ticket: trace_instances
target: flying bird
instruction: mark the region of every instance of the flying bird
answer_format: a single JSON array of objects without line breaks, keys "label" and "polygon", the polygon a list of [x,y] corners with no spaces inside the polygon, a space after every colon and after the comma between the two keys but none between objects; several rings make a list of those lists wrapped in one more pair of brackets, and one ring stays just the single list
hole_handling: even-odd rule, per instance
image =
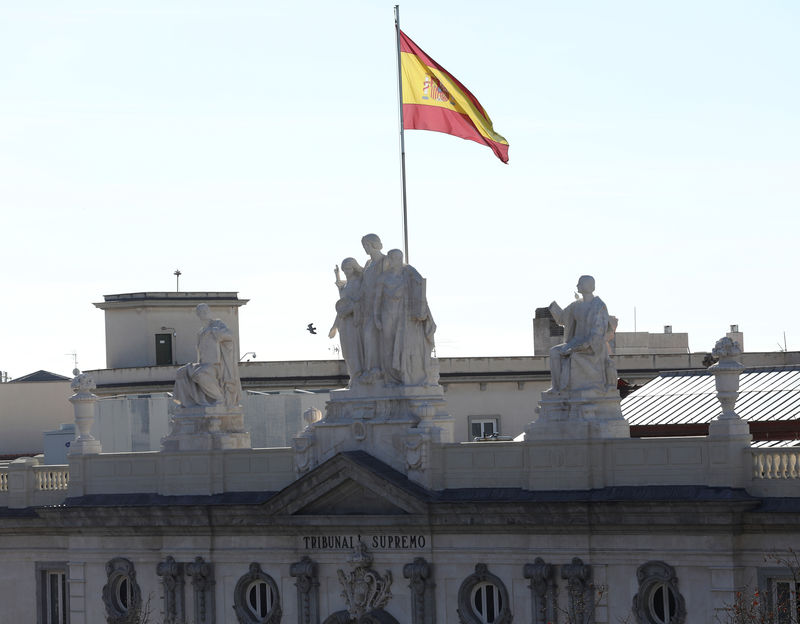
[{"label": "flying bird", "polygon": [[317,331],[312,322],[308,324],[307,329],[311,334],[315,334],[318,332]]}]

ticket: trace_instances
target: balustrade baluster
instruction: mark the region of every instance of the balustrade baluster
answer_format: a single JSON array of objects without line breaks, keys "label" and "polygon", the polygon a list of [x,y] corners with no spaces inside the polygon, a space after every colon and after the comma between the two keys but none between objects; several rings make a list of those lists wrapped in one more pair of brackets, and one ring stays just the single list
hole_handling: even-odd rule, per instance
[{"label": "balustrade baluster", "polygon": [[766,463],[766,474],[765,479],[774,479],[773,468],[774,462],[774,458],[772,454],[765,455]]}]

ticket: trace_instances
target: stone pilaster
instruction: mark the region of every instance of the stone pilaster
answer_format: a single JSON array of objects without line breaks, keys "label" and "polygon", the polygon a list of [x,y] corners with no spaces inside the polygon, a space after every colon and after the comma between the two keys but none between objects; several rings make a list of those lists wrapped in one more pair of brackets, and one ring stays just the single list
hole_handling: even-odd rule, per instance
[{"label": "stone pilaster", "polygon": [[568,598],[568,611],[571,622],[583,624],[594,624],[594,588],[592,582],[592,575],[591,566],[584,564],[581,559],[576,557],[571,563],[562,566],[561,573],[562,578],[567,580]]},{"label": "stone pilaster", "polygon": [[186,564],[186,574],[192,578],[194,610],[192,622],[198,624],[215,624],[215,612],[214,591],[215,581],[213,575],[213,566],[198,555],[192,563]]},{"label": "stone pilaster", "polygon": [[542,558],[537,557],[533,564],[526,564],[523,570],[524,576],[531,580],[530,586],[533,618],[533,624],[557,624],[558,616],[557,595],[554,565],[545,563]]},{"label": "stone pilaster", "polygon": [[411,611],[412,615],[411,624],[435,624],[435,585],[432,579],[432,567],[424,558],[416,557],[413,562],[405,565],[403,569],[404,577],[410,580],[409,586],[411,590]]},{"label": "stone pilaster", "polygon": [[164,609],[164,624],[185,624],[185,595],[184,588],[185,584],[183,564],[176,562],[172,556],[168,556],[165,560],[157,565],[157,575],[162,577]]},{"label": "stone pilaster", "polygon": [[295,584],[297,589],[298,617],[298,624],[319,624],[320,619],[319,596],[319,584],[317,564],[308,557],[304,558],[290,566],[290,574],[297,579]]}]

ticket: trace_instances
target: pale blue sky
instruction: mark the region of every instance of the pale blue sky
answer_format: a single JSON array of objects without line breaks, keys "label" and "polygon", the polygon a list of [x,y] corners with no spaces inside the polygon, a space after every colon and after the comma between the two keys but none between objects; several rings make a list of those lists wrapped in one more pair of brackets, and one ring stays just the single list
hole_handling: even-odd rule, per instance
[{"label": "pale blue sky", "polygon": [[[330,358],[327,330],[333,318],[333,266],[350,254],[364,261],[359,238],[374,230],[389,248],[401,246],[395,45],[392,2],[56,2],[0,2],[0,202],[3,216],[3,296],[0,367],[16,378],[39,368],[68,373],[75,349],[82,369],[104,367],[103,314],[90,305],[110,293],[174,289],[174,268],[183,270],[182,290],[235,290],[251,301],[241,312],[242,351],[256,351],[260,359]],[[555,299],[567,304],[580,273],[595,274],[598,292],[625,331],[632,331],[635,306],[639,330],[660,331],[665,323],[689,334],[692,351],[709,350],[731,323],[739,323],[748,350],[776,350],[786,331],[789,349],[800,349],[800,298],[794,285],[800,198],[800,38],[800,9],[795,2],[412,2],[401,3],[401,26],[412,39],[474,92],[511,145],[508,167],[486,148],[445,135],[413,131],[406,134],[411,261],[427,278],[440,356],[531,354],[533,310]],[[309,321],[323,330],[315,337],[304,331]]]}]

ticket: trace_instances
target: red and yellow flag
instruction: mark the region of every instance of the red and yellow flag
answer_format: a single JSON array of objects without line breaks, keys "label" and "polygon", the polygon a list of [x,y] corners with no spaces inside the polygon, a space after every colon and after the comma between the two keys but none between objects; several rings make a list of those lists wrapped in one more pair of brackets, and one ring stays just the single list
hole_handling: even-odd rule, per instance
[{"label": "red and yellow flag", "polygon": [[495,132],[490,118],[473,94],[453,76],[432,59],[400,30],[400,41],[404,129],[416,129],[443,132],[489,146],[500,160],[507,164],[509,144],[503,137]]}]

